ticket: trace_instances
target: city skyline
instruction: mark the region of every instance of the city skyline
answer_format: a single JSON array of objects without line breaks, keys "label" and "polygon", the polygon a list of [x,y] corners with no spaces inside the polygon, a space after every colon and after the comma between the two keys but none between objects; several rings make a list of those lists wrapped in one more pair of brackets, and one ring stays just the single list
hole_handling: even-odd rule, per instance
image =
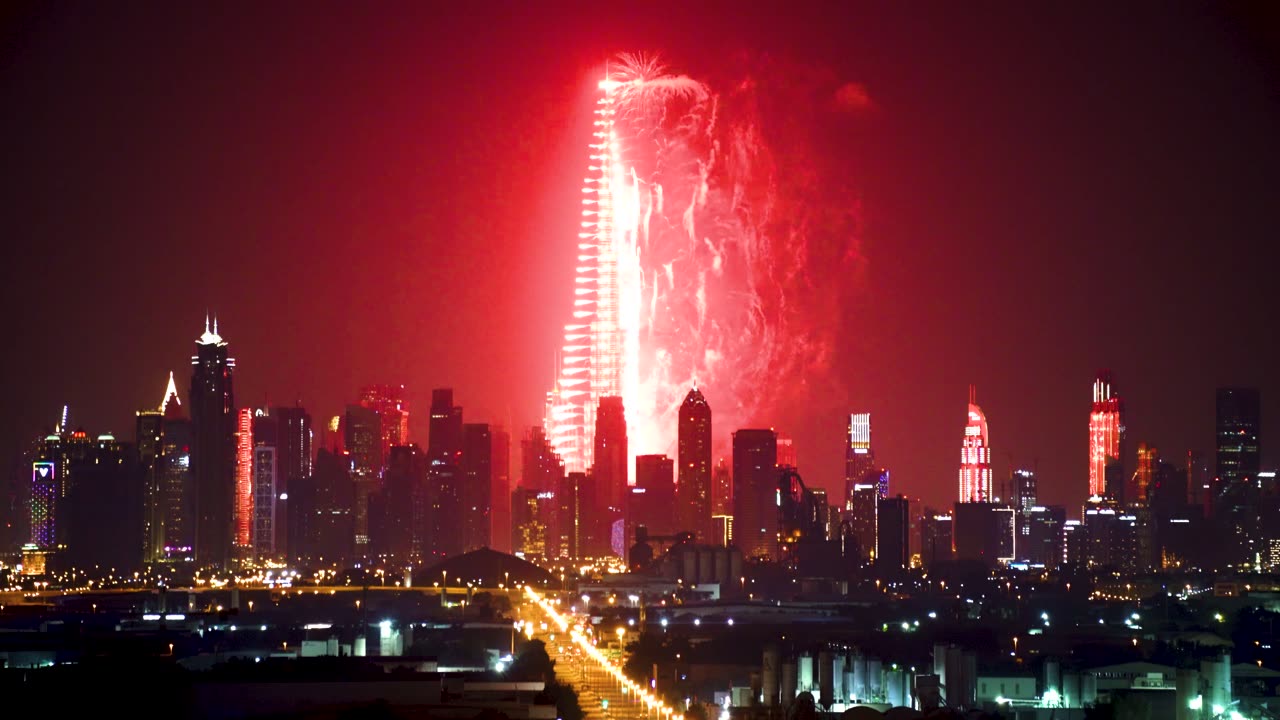
[{"label": "city skyline", "polygon": [[[184,94],[172,104],[134,105],[127,120],[99,123],[96,131],[124,141],[158,177],[173,177],[163,155],[175,138],[144,138],[139,130],[163,121],[201,130],[194,167],[220,171],[187,191],[180,182],[158,193],[140,173],[108,193],[131,212],[155,202],[156,229],[143,229],[87,198],[88,182],[101,182],[101,151],[87,145],[94,135],[46,120],[77,108],[73,99],[29,103],[39,90],[17,74],[106,94],[121,82],[50,56],[76,39],[107,53],[107,66],[125,74],[162,56],[196,72],[197,87],[210,88],[215,67],[171,39],[152,49],[125,49],[105,40],[113,21],[83,9],[96,23],[30,24],[16,29],[32,42],[5,63],[4,92],[32,118],[5,117],[9,137],[24,141],[10,178],[27,181],[11,196],[71,218],[61,230],[39,224],[40,212],[16,211],[14,235],[36,243],[34,262],[94,301],[96,313],[40,292],[32,274],[5,284],[24,298],[12,322],[39,352],[9,357],[11,378],[21,378],[14,410],[0,423],[10,458],[49,426],[66,403],[78,428],[128,437],[136,409],[153,407],[155,385],[189,356],[190,330],[208,310],[217,313],[239,365],[236,395],[245,406],[303,404],[321,426],[372,383],[404,384],[410,407],[426,408],[431,388],[452,387],[468,400],[468,418],[497,423],[515,433],[538,422],[570,294],[582,171],[598,69],[619,50],[652,48],[676,71],[720,86],[742,72],[766,81],[807,62],[825,68],[812,79],[813,92],[866,91],[853,111],[814,118],[818,131],[852,134],[833,154],[854,168],[859,199],[868,213],[857,251],[865,262],[856,297],[828,320],[841,342],[828,374],[842,383],[831,394],[803,390],[822,377],[785,377],[799,390],[773,415],[715,427],[716,461],[725,458],[731,431],[765,425],[794,438],[805,483],[837,495],[844,489],[844,428],[850,411],[876,416],[876,462],[892,470],[895,491],[938,504],[954,496],[954,446],[968,383],[978,384],[994,437],[995,484],[1003,483],[1012,467],[1036,466],[1042,502],[1071,505],[1084,493],[1090,382],[1097,367],[1110,367],[1123,385],[1129,450],[1146,441],[1174,459],[1189,448],[1212,455],[1217,387],[1258,387],[1264,425],[1276,406],[1274,333],[1267,333],[1264,228],[1277,146],[1260,132],[1276,114],[1275,101],[1259,97],[1259,70],[1269,61],[1223,39],[1231,18],[1200,32],[1193,10],[1160,19],[1167,34],[1140,43],[1120,29],[1106,30],[1118,44],[1083,60],[1089,68],[1123,57],[1148,70],[1161,49],[1175,48],[1171,67],[1245,68],[1228,98],[1196,72],[1170,73],[1202,92],[1251,145],[1200,127],[1201,113],[1124,151],[1113,139],[1099,147],[1067,136],[1090,161],[1072,164],[1025,132],[1004,143],[978,132],[974,149],[960,151],[960,129],[986,119],[1006,124],[1036,116],[1053,132],[1082,126],[1108,139],[1128,132],[1124,91],[1140,91],[1148,112],[1186,112],[1166,83],[1143,69],[1105,79],[1117,105],[1103,114],[1077,105],[1097,94],[1055,56],[1026,48],[1030,70],[1073,82],[1065,98],[1050,96],[980,54],[974,59],[1004,94],[1035,100],[1019,110],[985,94],[974,78],[943,71],[938,57],[922,60],[943,76],[928,81],[890,69],[892,39],[923,28],[909,17],[849,10],[886,35],[858,31],[867,56],[854,62],[832,49],[835,36],[784,23],[771,66],[753,56],[726,70],[710,50],[662,40],[653,29],[610,35],[608,46],[555,49],[499,33],[535,58],[501,100],[532,124],[522,132],[538,172],[522,171],[511,180],[548,178],[535,198],[503,203],[537,230],[513,232],[505,218],[490,227],[426,202],[451,186],[468,212],[483,206],[466,177],[503,159],[468,147],[438,176],[398,165],[382,145],[353,175],[366,182],[384,171],[408,182],[403,192],[375,182],[366,190],[302,181],[295,168],[320,141],[305,134],[275,150],[249,151],[318,106],[315,98],[273,104],[281,115],[228,124],[226,135],[194,122],[207,100]],[[469,138],[500,127],[496,117],[465,133],[400,95],[405,88],[385,64],[434,53],[408,35],[391,34],[388,56],[346,76],[330,63],[333,86],[352,94],[361,78],[386,77],[359,98],[386,115],[398,147]],[[956,239],[994,232],[961,267],[977,274],[963,286],[988,308],[983,328],[957,336],[944,301],[958,290],[938,229],[908,216],[909,203],[948,215]],[[1213,196],[1220,210],[1178,207],[1183,231],[1171,231],[1160,211],[1166,198],[1212,193],[1211,178],[1223,172],[1255,178],[1247,193]],[[39,152],[82,153],[89,170],[63,193],[42,196],[62,175],[34,164]],[[225,185],[258,167],[280,167],[270,207]],[[942,38],[955,50],[974,37],[1009,38],[1031,28],[1015,17],[984,31],[953,16],[963,33]],[[362,292],[379,286],[426,310],[378,319]],[[969,167],[1011,197],[966,193],[942,182]],[[1176,154],[1179,181],[1147,177],[1147,154],[1166,156],[1177,144],[1204,149]],[[133,234],[151,260],[126,268],[102,248]],[[274,82],[296,87],[310,49],[291,44]],[[1082,290],[1083,269],[1104,256],[1116,264],[1114,285]],[[284,300],[274,269],[287,263],[316,271]],[[1085,181],[1105,168],[1119,173],[1115,200],[1085,191]],[[481,103],[499,96],[469,75],[463,85],[437,88],[446,98],[474,92]],[[340,269],[298,238],[314,233],[352,264]],[[1034,162],[1058,173],[1018,193],[1011,186]],[[348,42],[372,42],[391,33],[384,21],[365,20]],[[151,295],[163,297],[144,322],[101,320],[119,317]],[[208,30],[188,30],[215,61],[232,62]],[[217,89],[224,100],[272,93],[274,84]],[[730,412],[724,387],[701,386],[718,418]],[[955,117],[955,128],[912,120],[934,105]],[[891,170],[898,157],[918,164],[932,149],[937,170]],[[338,196],[350,198],[323,224],[317,207]],[[144,88],[167,87],[167,75],[131,74]],[[425,438],[425,412],[411,416],[410,437]],[[1213,329],[1228,307],[1240,333]],[[305,21],[322,38],[339,32],[314,17]],[[1262,465],[1276,466],[1275,445],[1262,440]],[[727,33],[712,44],[719,49],[750,44]],[[484,245],[504,233],[538,242]],[[234,207],[240,219],[196,227]],[[1103,328],[1082,321],[1102,311],[1115,318]],[[256,265],[247,238],[268,240]],[[674,453],[674,448],[635,448],[633,454]],[[278,27],[282,19],[265,12],[260,27]],[[922,360],[952,350],[961,361]],[[812,51],[801,48],[809,32],[819,32]],[[330,133],[349,115],[320,123]],[[1000,211],[998,227],[977,216]],[[354,164],[343,149],[328,159]],[[1137,193],[1139,180],[1160,189]],[[1064,32],[1083,32],[1078,18]]]}]

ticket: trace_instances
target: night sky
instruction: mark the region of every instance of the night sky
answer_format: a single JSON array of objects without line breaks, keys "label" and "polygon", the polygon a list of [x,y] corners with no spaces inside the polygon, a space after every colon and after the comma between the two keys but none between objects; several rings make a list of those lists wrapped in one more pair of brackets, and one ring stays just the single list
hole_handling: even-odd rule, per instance
[{"label": "night sky", "polygon": [[[1143,439],[1173,456],[1212,448],[1214,387],[1255,385],[1263,391],[1263,465],[1280,463],[1280,403],[1276,232],[1280,198],[1280,70],[1276,13],[1237,5],[906,3],[796,10],[797,2],[754,11],[751,4],[673,5],[448,4],[248,3],[39,3],[0,10],[0,113],[5,361],[0,450],[9,459],[71,404],[74,424],[132,439],[133,411],[158,404],[170,369],[185,400],[191,354],[208,308],[237,359],[236,398],[242,404],[303,402],[318,419],[338,413],[364,383],[405,383],[414,406],[413,430],[424,443],[430,388],[451,385],[467,419],[521,427],[538,421],[570,303],[580,196],[596,81],[605,61],[619,51],[659,52],[673,70],[701,78],[726,76],[725,65],[769,61],[865,88],[870,105],[815,138],[821,164],[858,189],[864,220],[854,298],[813,321],[838,325],[837,381],[761,422],[792,433],[806,480],[836,490],[842,483],[844,412],[870,410],[877,457],[893,474],[894,490],[937,503],[953,501],[969,382],[989,417],[998,479],[1010,464],[1039,465],[1043,501],[1079,505],[1086,489],[1086,427],[1093,373],[1109,367],[1126,402],[1130,454]],[[703,388],[715,412],[716,388]]]}]

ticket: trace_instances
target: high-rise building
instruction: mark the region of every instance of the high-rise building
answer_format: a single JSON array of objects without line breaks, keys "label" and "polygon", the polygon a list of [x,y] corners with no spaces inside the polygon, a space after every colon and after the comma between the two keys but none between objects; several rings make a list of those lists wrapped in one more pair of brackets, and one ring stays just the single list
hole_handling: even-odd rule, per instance
[{"label": "high-rise building", "polygon": [[333,563],[351,557],[353,550],[354,528],[352,513],[354,502],[354,491],[350,469],[350,460],[342,454],[323,448],[317,452],[311,474],[296,484],[291,497],[291,504],[295,511],[296,557],[313,563]]},{"label": "high-rise building", "polygon": [[878,571],[892,573],[904,571],[909,567],[910,548],[909,529],[909,514],[910,502],[905,496],[900,495],[893,498],[877,498],[877,521],[875,555],[875,564]]},{"label": "high-rise building", "polygon": [[489,545],[497,551],[507,553],[512,552],[511,533],[511,502],[513,485],[511,479],[510,434],[506,429],[500,426],[492,426],[491,431],[492,450],[491,471],[491,516]]},{"label": "high-rise building", "polygon": [[[160,485],[161,456],[163,448],[164,401],[157,408],[136,412],[135,443],[138,453],[138,468],[142,485],[143,503],[143,535],[140,539],[143,549],[143,561],[148,565],[157,561],[163,554],[163,506]],[[174,381],[171,373],[169,383]]]},{"label": "high-rise building", "polygon": [[256,444],[252,450],[253,501],[252,506],[253,523],[251,543],[254,556],[260,560],[271,559],[277,555],[276,532],[276,523],[278,512],[277,499],[277,449],[274,445]]},{"label": "high-rise building", "polygon": [[290,493],[294,484],[311,475],[313,435],[311,417],[301,405],[290,407],[272,407],[270,412],[276,423],[277,502],[276,531],[277,554],[290,559],[295,557],[293,547],[298,537],[293,527],[293,519],[296,515]]},{"label": "high-rise building", "polygon": [[1131,480],[1126,496],[1130,503],[1148,504],[1150,491],[1158,458],[1158,450],[1153,446],[1149,446],[1144,442],[1140,442],[1137,451],[1137,466]]},{"label": "high-rise building", "polygon": [[1119,395],[1115,392],[1111,372],[1101,370],[1093,383],[1093,400],[1089,424],[1089,497],[1102,497],[1108,494],[1107,481],[1107,466],[1121,459],[1124,428],[1123,419],[1124,407]]},{"label": "high-rise building", "polygon": [[778,482],[777,437],[773,430],[766,429],[743,429],[733,433],[733,460],[734,522],[733,526],[734,542],[745,558],[761,558],[778,561],[776,493]]},{"label": "high-rise building", "polygon": [[630,488],[630,496],[626,504],[626,544],[628,548],[636,541],[636,527],[643,526],[647,528],[650,536],[672,536],[680,529],[678,519],[672,511],[676,502],[674,462],[665,455],[638,455],[636,459],[636,485]]},{"label": "high-rise building", "polygon": [[343,421],[344,440],[354,494],[354,503],[352,507],[352,518],[354,533],[354,546],[357,556],[364,556],[369,550],[369,527],[368,502],[370,495],[378,490],[382,463],[381,451],[382,445],[382,430],[381,419],[375,410],[359,405],[348,405]]},{"label": "high-rise building", "polygon": [[777,440],[777,466],[780,468],[798,468],[798,454],[794,444],[794,440],[789,435],[779,432],[776,434]]},{"label": "high-rise building", "polygon": [[879,481],[882,476],[888,477],[888,470],[870,470],[864,477],[862,482],[854,483],[848,491],[846,516],[853,542],[857,546],[853,548],[846,547],[846,554],[856,558],[861,564],[874,560],[876,543],[878,535]]},{"label": "high-rise building", "polygon": [[156,561],[184,565],[194,560],[196,521],[196,497],[195,474],[192,465],[192,450],[194,435],[192,422],[185,417],[175,388],[170,388],[164,404],[163,433],[161,455],[158,465],[163,543]]},{"label": "high-rise building", "polygon": [[1024,469],[1017,469],[1012,472],[1015,486],[1016,500],[1016,505],[1020,511],[1025,512],[1038,505],[1038,489],[1037,474],[1034,470]]},{"label": "high-rise building", "polygon": [[254,502],[253,411],[249,408],[242,408],[237,412],[236,419],[235,446],[235,480],[234,531],[233,542],[241,558],[248,558],[252,551],[254,516]]},{"label": "high-rise building", "polygon": [[851,509],[853,486],[865,482],[867,477],[875,468],[874,454],[871,445],[870,413],[855,413],[850,415],[847,427],[847,436],[845,482],[845,489],[843,503],[845,510]]},{"label": "high-rise building", "polygon": [[435,560],[458,555],[464,552],[466,522],[463,495],[464,480],[461,468],[456,462],[445,459],[430,460],[428,471],[427,494],[432,531],[425,550]]},{"label": "high-rise building", "polygon": [[968,502],[991,502],[993,495],[993,482],[991,462],[991,451],[987,420],[980,406],[976,405],[976,394],[973,386],[970,386],[967,420],[962,447],[962,457],[959,475],[959,501],[963,503]]},{"label": "high-rise building", "polygon": [[680,515],[680,529],[694,533],[700,542],[705,542],[711,538],[712,494],[712,420],[710,407],[701,392],[695,387],[689,391],[679,410],[677,455],[678,461],[677,492]]},{"label": "high-rise building", "polygon": [[528,559],[539,559],[548,557],[547,542],[551,510],[550,503],[554,501],[554,492],[542,491],[529,487],[519,487],[512,494],[513,541],[515,554]]},{"label": "high-rise building", "polygon": [[409,409],[407,401],[404,397],[405,389],[403,385],[369,385],[360,389],[359,404],[378,413],[380,420],[380,449],[379,456],[385,461],[392,445],[406,445],[410,444],[409,433]]},{"label": "high-rise building", "polygon": [[86,568],[114,568],[122,575],[142,568],[143,548],[140,542],[130,540],[142,537],[142,488],[137,470],[137,450],[132,444],[118,441],[110,434],[100,434],[93,442],[87,456],[73,460],[72,472],[78,474],[78,481],[64,499],[63,512],[59,514],[59,523],[64,521],[66,542],[59,550],[65,567]]},{"label": "high-rise building", "polygon": [[[718,460],[712,475],[713,499],[713,516],[732,516],[733,508],[732,478],[729,464],[723,457]],[[719,532],[715,537],[720,537]]]},{"label": "high-rise building", "polygon": [[594,481],[601,491],[599,499],[606,504],[592,511],[606,512],[616,517],[621,513],[628,485],[629,469],[629,452],[625,412],[621,397],[607,396],[600,398],[595,414],[594,443],[593,453],[594,464],[591,468]]},{"label": "high-rise building", "polygon": [[489,425],[481,423],[468,423],[463,425],[463,445],[461,461],[462,479],[461,494],[463,521],[462,551],[466,552],[488,546],[491,517],[491,507],[493,440]]},{"label": "high-rise building", "polygon": [[462,449],[462,408],[453,404],[453,392],[451,388],[436,388],[432,392],[428,446],[429,461],[446,460],[455,464]]},{"label": "high-rise building", "polygon": [[195,552],[197,565],[201,567],[214,566],[227,567],[232,556],[235,488],[235,441],[236,425],[233,380],[235,361],[228,355],[228,344],[218,333],[216,319],[211,330],[206,317],[205,331],[196,342],[197,354],[192,358],[193,372],[189,396],[193,434],[191,458],[195,479]]},{"label": "high-rise building", "polygon": [[565,473],[564,465],[552,448],[542,428],[537,425],[529,428],[521,444],[521,477],[520,486],[540,492],[554,492],[558,487],[559,478]]},{"label": "high-rise building", "polygon": [[921,552],[922,564],[926,570],[931,570],[939,565],[950,562],[953,558],[953,516],[949,514],[944,514],[927,507],[923,512],[920,525],[921,539]]},{"label": "high-rise building", "polygon": [[426,500],[427,466],[426,455],[418,445],[392,445],[389,451],[387,467],[381,491],[371,503],[371,546],[376,556],[390,558],[406,564],[416,563],[421,559],[426,538],[425,530],[428,526]]},{"label": "high-rise building", "polygon": [[1249,479],[1256,480],[1260,469],[1260,394],[1256,388],[1219,388],[1216,393],[1216,474],[1224,487],[1231,487]]},{"label": "high-rise building", "polygon": [[50,550],[56,547],[56,511],[58,504],[58,464],[50,459],[41,458],[33,462],[28,506],[30,535],[29,542],[41,550]]},{"label": "high-rise building", "polygon": [[559,488],[555,494],[556,510],[557,552],[559,557],[569,559],[576,559],[582,556],[583,529],[588,519],[584,514],[581,499],[581,491],[587,483],[587,474],[582,472],[567,472],[560,481]]}]

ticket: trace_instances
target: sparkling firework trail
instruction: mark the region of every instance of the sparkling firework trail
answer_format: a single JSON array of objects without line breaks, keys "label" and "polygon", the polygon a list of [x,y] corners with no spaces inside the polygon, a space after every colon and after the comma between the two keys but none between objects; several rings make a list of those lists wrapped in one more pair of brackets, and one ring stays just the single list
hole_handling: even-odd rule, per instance
[{"label": "sparkling firework trail", "polygon": [[714,406],[720,442],[728,431],[771,417],[780,402],[796,403],[795,387],[825,382],[843,298],[860,268],[857,200],[843,185],[825,180],[814,165],[815,149],[795,122],[775,122],[773,111],[786,118],[815,101],[798,95],[827,92],[821,83],[795,82],[794,73],[766,66],[729,85],[733,89],[720,95],[698,80],[670,74],[656,58],[624,54],[600,82],[589,176],[583,189],[583,216],[573,322],[566,328],[560,375],[548,397],[546,427],[568,470],[590,469],[595,404],[602,396],[621,395],[626,409],[630,455],[673,451],[678,407],[690,385],[702,386]]}]

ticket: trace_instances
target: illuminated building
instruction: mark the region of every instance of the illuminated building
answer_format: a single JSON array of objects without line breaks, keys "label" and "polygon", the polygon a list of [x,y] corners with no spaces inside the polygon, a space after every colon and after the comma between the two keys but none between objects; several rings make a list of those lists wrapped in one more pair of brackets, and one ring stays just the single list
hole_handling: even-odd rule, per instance
[{"label": "illuminated building", "polygon": [[[166,396],[156,409],[137,411],[135,423],[135,443],[138,450],[139,470],[143,496],[143,533],[141,539],[144,563],[151,564],[163,556],[163,512],[162,493],[160,485],[161,458],[163,447],[163,408],[168,395],[166,390]],[[174,382],[171,373],[169,383]]]},{"label": "illuminated building", "polygon": [[859,563],[867,563],[874,559],[877,536],[878,508],[880,477],[888,477],[888,470],[870,470],[862,481],[851,485],[846,503],[847,508],[846,512],[847,520],[856,548],[846,548],[846,554],[853,552]]},{"label": "illuminated building", "polygon": [[462,481],[460,489],[461,511],[463,520],[462,553],[489,546],[489,532],[491,517],[491,505],[493,441],[489,425],[481,423],[467,423],[462,426],[462,442],[461,465]]},{"label": "illuminated building", "polygon": [[669,537],[684,529],[679,526],[679,519],[672,510],[676,507],[676,487],[674,483],[675,471],[673,460],[664,455],[641,455],[636,457],[636,485],[630,488],[630,494],[626,506],[626,535],[628,548],[636,539],[636,528],[642,526],[647,527],[649,536]]},{"label": "illuminated building", "polygon": [[381,448],[382,428],[381,419],[375,410],[359,405],[348,405],[343,420],[344,439],[354,492],[354,502],[352,509],[355,551],[359,557],[368,551],[369,538],[368,505],[369,496],[378,490],[382,465]]},{"label": "illuminated building", "polygon": [[712,419],[710,407],[701,393],[696,387],[689,391],[679,411],[677,492],[680,515],[680,529],[694,533],[699,540],[704,542],[711,537],[712,495]]},{"label": "illuminated building", "polygon": [[1038,490],[1037,475],[1035,471],[1024,469],[1017,469],[1012,472],[1015,483],[1016,505],[1020,511],[1027,512],[1038,504]]},{"label": "illuminated building", "polygon": [[1145,442],[1140,442],[1137,451],[1137,466],[1131,480],[1129,490],[1125,496],[1129,503],[1136,503],[1144,505],[1149,504],[1149,497],[1158,455],[1157,448],[1148,446]]},{"label": "illuminated building", "polygon": [[1019,559],[1035,565],[1041,565],[1051,569],[1058,566],[1063,556],[1063,530],[1066,520],[1066,509],[1062,506],[1034,506],[1023,511],[1021,518],[1022,529],[1019,534],[1018,545]]},{"label": "illuminated building", "polygon": [[211,330],[206,317],[205,331],[197,341],[197,353],[192,359],[193,371],[189,396],[193,434],[191,457],[195,483],[195,554],[197,564],[202,567],[214,566],[227,567],[231,556],[233,534],[235,486],[235,438],[236,426],[233,381],[235,362],[228,354],[227,344],[218,333],[216,319]]},{"label": "illuminated building", "polygon": [[[556,383],[548,397],[545,425],[551,444],[569,471],[585,471],[594,465],[596,411],[600,398],[615,397],[634,411],[637,406],[638,319],[640,299],[639,261],[634,226],[633,184],[621,159],[621,146],[615,125],[621,83],[608,79],[601,82],[591,154],[590,174],[583,189],[583,206],[575,282],[573,321],[565,326],[560,368]],[[631,468],[629,456],[624,467]]]},{"label": "illuminated building", "polygon": [[777,436],[777,466],[780,468],[798,468],[798,456],[792,437],[778,431]]},{"label": "illuminated building", "polygon": [[910,501],[905,497],[901,495],[894,498],[877,498],[876,544],[875,549],[875,566],[880,572],[893,573],[907,570],[909,562],[909,519]]},{"label": "illuminated building", "polygon": [[1124,429],[1123,420],[1123,403],[1114,390],[1112,376],[1109,371],[1101,371],[1093,383],[1093,400],[1089,425],[1089,497],[1102,497],[1108,495],[1107,474],[1107,465],[1120,461]]},{"label": "illuminated building", "polygon": [[360,393],[359,404],[378,413],[380,420],[380,451],[379,456],[385,460],[388,456],[392,445],[409,445],[409,413],[408,404],[404,397],[404,385],[371,385],[361,388]]},{"label": "illuminated building", "polygon": [[512,494],[510,444],[510,433],[502,426],[491,426],[492,451],[491,468],[491,489],[490,493],[491,507],[490,539],[489,546],[500,552],[508,553],[512,552],[511,529],[511,500]]},{"label": "illuminated building", "polygon": [[733,516],[726,514],[718,514],[713,516],[713,535],[711,539],[711,544],[726,546],[733,544]]},{"label": "illuminated building", "polygon": [[235,526],[233,543],[245,557],[251,550],[254,519],[254,474],[252,426],[253,422],[253,411],[249,407],[238,410],[237,417],[235,439],[235,506],[234,510]]},{"label": "illuminated building", "polygon": [[276,423],[277,505],[275,538],[277,554],[288,559],[294,559],[294,545],[297,541],[297,534],[293,527],[296,514],[291,494],[294,485],[310,475],[312,470],[311,464],[313,440],[312,419],[303,407],[296,405],[292,407],[272,407],[270,412]]},{"label": "illuminated building", "polygon": [[551,510],[548,503],[554,499],[554,492],[544,492],[528,487],[519,487],[512,494],[513,541],[515,554],[528,559],[539,559],[547,557],[547,537]]},{"label": "illuminated building", "polygon": [[252,515],[253,521],[251,541],[254,556],[260,560],[274,558],[277,554],[277,519],[280,513],[276,502],[278,470],[277,461],[277,449],[274,445],[256,444],[252,450],[252,462],[253,492]]},{"label": "illuminated building", "polygon": [[159,488],[161,495],[162,548],[155,562],[174,563],[186,563],[194,560],[196,521],[195,503],[196,497],[195,476],[192,464],[193,427],[191,421],[185,417],[175,389],[171,389],[165,401],[161,455],[159,462]]},{"label": "illuminated building", "polygon": [[989,438],[987,420],[982,410],[976,403],[976,393],[971,385],[966,425],[963,439],[961,465],[959,473],[959,502],[964,503],[989,503],[993,498],[992,487],[991,448]]},{"label": "illuminated building", "polygon": [[49,552],[33,543],[23,544],[21,565],[22,575],[29,577],[36,577],[43,576],[50,569],[48,561]]},{"label": "illuminated building", "polygon": [[1256,388],[1219,388],[1216,393],[1216,474],[1224,487],[1230,487],[1250,479],[1256,480],[1260,469],[1260,394]]},{"label": "illuminated building", "polygon": [[713,501],[713,516],[731,516],[733,499],[732,490],[732,478],[729,465],[725,458],[720,458],[716,465],[712,475]]},{"label": "illuminated building", "polygon": [[1229,554],[1224,560],[1233,563],[1255,563],[1263,550],[1264,541],[1258,510],[1260,502],[1259,474],[1260,468],[1260,395],[1256,388],[1218,388],[1216,395],[1216,487],[1213,493],[1213,515],[1231,539]]},{"label": "illuminated building", "polygon": [[851,510],[854,485],[864,483],[868,475],[875,470],[874,453],[871,446],[870,413],[850,413],[847,428],[847,436],[844,505],[845,510]]},{"label": "illuminated building", "polygon": [[46,550],[56,547],[56,512],[58,497],[58,476],[56,463],[46,460],[38,460],[32,463],[32,473],[29,494],[29,515],[30,543],[39,549]]},{"label": "illuminated building", "polygon": [[746,558],[762,558],[774,561],[779,559],[776,533],[778,464],[777,459],[777,436],[771,429],[744,429],[733,432],[733,452],[734,530],[735,544]]}]

